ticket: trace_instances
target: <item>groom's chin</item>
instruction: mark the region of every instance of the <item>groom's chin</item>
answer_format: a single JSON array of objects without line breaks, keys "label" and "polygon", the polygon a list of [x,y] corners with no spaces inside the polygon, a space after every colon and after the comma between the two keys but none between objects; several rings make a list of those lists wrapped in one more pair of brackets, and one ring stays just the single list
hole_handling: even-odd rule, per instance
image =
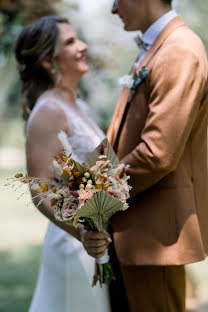
[{"label": "groom's chin", "polygon": [[133,25],[125,24],[124,25],[124,30],[127,31],[135,31],[139,30],[138,27],[134,27]]}]

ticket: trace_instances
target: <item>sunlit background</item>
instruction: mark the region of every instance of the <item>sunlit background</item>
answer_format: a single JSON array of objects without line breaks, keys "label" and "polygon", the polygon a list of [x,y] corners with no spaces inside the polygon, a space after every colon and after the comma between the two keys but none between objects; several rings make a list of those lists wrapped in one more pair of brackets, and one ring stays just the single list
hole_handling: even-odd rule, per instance
[{"label": "sunlit background", "polygon": [[[138,51],[133,39],[135,34],[124,32],[121,21],[116,17],[111,15],[110,10],[113,0],[65,0],[61,1],[43,0],[0,0],[0,198],[1,202],[0,221],[0,312],[27,312],[35,285],[41,256],[41,248],[48,222],[37,210],[32,204],[26,187],[15,189],[5,185],[14,174],[20,171],[25,171],[24,139],[24,122],[22,121],[19,102],[20,86],[12,51],[15,38],[23,26],[43,15],[52,14],[60,14],[68,17],[79,36],[89,44],[88,58],[90,63],[91,70],[84,78],[80,86],[81,97],[91,106],[96,120],[102,129],[107,130],[120,90],[117,82],[120,75],[126,74],[137,56]],[[188,274],[187,311],[208,311],[208,261],[187,266]],[[174,2],[174,6],[182,15],[187,23],[202,39],[206,48],[208,48],[208,32],[207,27],[208,5],[207,0],[180,0]]]}]

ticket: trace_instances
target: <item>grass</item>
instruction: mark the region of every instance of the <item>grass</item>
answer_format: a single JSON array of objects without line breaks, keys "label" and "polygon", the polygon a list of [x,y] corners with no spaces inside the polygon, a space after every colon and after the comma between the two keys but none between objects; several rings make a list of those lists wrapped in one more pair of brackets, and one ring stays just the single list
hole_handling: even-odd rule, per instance
[{"label": "grass", "polygon": [[15,251],[1,251],[0,254],[0,295],[0,312],[9,312],[13,311],[20,312],[27,312],[30,304],[38,272],[40,260],[41,248],[38,244],[37,246],[33,246],[27,247],[23,250]]},{"label": "grass", "polygon": [[0,140],[0,146],[3,147],[12,147],[10,146],[21,148],[19,147],[24,148],[25,141],[24,128],[24,122],[19,116],[18,118],[14,118],[10,119],[6,118],[0,118],[0,131],[1,135]]},{"label": "grass", "polygon": [[[41,259],[41,248],[48,222],[34,206],[27,191],[27,186],[23,186],[16,193],[10,186],[6,187],[3,185],[7,182],[7,178],[13,177],[15,173],[21,171],[21,170],[13,171],[0,171],[0,188],[1,210],[0,243],[0,312],[9,312],[13,311],[18,312],[27,312],[28,310],[34,289]],[[17,199],[23,192],[27,192],[18,201]],[[16,186],[19,185],[17,181]]]}]

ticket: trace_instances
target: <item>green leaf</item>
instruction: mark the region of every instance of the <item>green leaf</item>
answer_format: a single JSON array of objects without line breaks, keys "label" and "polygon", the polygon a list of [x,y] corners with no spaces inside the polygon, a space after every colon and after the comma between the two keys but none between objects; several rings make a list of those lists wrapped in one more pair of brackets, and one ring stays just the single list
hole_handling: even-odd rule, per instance
[{"label": "green leaf", "polygon": [[100,191],[96,193],[77,211],[76,215],[79,217],[84,217],[89,218],[92,220],[98,231],[103,231],[104,224],[108,221],[113,214],[122,209],[123,205],[123,203],[117,199],[109,195],[103,191]]},{"label": "green leaf", "polygon": [[100,155],[100,145],[102,144],[105,146],[103,147],[107,149],[107,157],[106,159],[110,160],[112,165],[119,165],[120,162],[119,161],[116,155],[107,138],[105,138],[101,143],[88,157],[82,165],[89,168],[93,167],[96,163],[97,160],[98,162],[98,158]]}]

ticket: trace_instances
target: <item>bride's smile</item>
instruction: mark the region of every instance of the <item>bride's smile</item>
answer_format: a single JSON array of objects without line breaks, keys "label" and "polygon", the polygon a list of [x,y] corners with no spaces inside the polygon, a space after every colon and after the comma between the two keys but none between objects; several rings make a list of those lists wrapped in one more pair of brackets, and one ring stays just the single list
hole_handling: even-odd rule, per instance
[{"label": "bride's smile", "polygon": [[59,37],[57,49],[57,53],[55,59],[58,67],[63,77],[68,76],[70,71],[70,76],[73,76],[74,80],[76,77],[79,81],[83,74],[87,72],[89,69],[85,56],[88,47],[87,44],[80,40],[72,28],[69,24],[63,24],[58,24],[59,32]]}]

